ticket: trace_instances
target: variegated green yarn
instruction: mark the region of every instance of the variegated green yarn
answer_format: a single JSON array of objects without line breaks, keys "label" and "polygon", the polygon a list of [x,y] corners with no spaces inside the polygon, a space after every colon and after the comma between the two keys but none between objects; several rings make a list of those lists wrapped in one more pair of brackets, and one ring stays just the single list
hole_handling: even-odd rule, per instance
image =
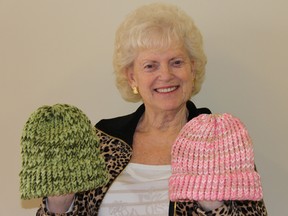
[{"label": "variegated green yarn", "polygon": [[66,104],[56,104],[52,106],[42,106],[32,113],[25,124],[21,138],[21,146],[22,168],[20,172],[20,193],[22,199],[28,199],[79,192],[93,189],[106,183],[108,178],[108,174],[105,165],[104,158],[100,155],[99,142],[95,129],[86,115],[77,107]]}]

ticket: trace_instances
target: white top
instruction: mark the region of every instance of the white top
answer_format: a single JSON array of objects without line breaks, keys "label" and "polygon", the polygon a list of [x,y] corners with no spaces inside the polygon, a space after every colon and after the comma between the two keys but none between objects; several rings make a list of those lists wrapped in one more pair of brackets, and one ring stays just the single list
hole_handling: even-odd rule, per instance
[{"label": "white top", "polygon": [[146,165],[133,163],[129,163],[126,167],[113,183],[107,192],[101,204],[98,216],[151,216],[155,215],[160,216],[167,216],[169,207],[168,186],[168,180],[171,174],[171,165]]}]

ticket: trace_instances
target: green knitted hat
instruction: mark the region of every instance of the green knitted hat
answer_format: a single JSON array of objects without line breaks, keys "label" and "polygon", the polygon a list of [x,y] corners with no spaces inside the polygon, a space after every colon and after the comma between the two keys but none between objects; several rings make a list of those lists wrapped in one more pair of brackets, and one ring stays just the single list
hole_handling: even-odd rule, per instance
[{"label": "green knitted hat", "polygon": [[22,199],[38,198],[47,196],[60,195],[90,190],[107,183],[108,175],[105,166],[104,158],[100,155],[99,142],[95,129],[86,115],[76,107],[65,104],[56,104],[52,106],[43,106],[33,112],[24,126],[21,142],[22,169],[20,172],[20,191]]}]

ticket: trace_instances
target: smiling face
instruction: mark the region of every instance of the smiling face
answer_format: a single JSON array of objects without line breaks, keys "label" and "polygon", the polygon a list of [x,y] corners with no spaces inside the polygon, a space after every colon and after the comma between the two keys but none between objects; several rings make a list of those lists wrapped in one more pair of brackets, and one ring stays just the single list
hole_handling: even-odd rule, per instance
[{"label": "smiling face", "polygon": [[178,109],[184,105],[185,106],[186,102],[190,99],[193,88],[194,74],[193,70],[194,64],[183,47],[175,46],[171,46],[166,49],[145,49],[140,51],[134,61],[132,66],[128,69],[127,74],[131,87],[137,87],[139,92],[146,107],[156,111],[169,111]]}]

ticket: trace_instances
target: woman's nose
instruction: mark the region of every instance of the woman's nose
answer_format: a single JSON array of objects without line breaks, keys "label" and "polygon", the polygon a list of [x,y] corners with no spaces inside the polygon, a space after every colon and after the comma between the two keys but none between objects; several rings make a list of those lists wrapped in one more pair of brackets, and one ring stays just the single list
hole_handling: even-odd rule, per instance
[{"label": "woman's nose", "polygon": [[163,79],[171,79],[169,78],[173,77],[173,72],[171,68],[170,69],[169,65],[161,65],[160,70],[160,77]]}]

